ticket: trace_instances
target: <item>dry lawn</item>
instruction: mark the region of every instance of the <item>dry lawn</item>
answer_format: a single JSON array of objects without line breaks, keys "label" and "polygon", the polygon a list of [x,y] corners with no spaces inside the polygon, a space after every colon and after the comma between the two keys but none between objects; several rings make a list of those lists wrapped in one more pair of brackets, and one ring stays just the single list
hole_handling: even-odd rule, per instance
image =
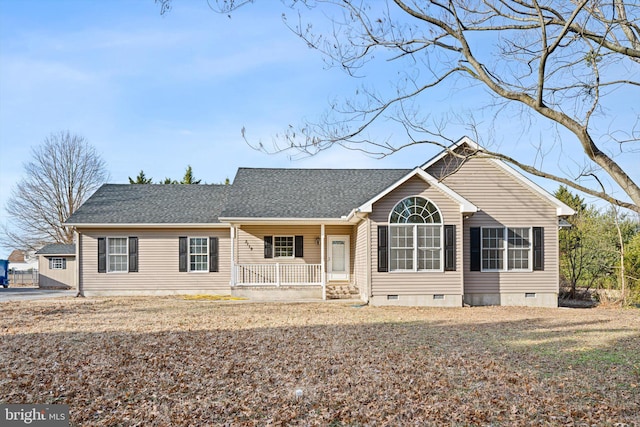
[{"label": "dry lawn", "polygon": [[448,309],[386,308],[360,307],[345,303],[277,304],[164,298],[75,299],[2,303],[0,335],[0,403],[62,403],[70,405],[72,425],[95,426],[320,425],[462,425],[640,425],[640,310],[598,309],[536,309],[496,307]]}]

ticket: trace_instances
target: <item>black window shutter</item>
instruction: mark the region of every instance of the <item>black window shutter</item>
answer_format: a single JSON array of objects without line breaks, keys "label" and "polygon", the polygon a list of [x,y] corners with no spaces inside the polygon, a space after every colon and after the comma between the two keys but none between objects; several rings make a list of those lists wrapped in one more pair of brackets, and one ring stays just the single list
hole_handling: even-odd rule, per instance
[{"label": "black window shutter", "polygon": [[129,237],[129,267],[128,272],[138,272],[138,237]]},{"label": "black window shutter", "polygon": [[53,269],[53,259],[51,258],[49,258],[49,269]]},{"label": "black window shutter", "polygon": [[273,258],[273,236],[264,236],[264,258]]},{"label": "black window shutter", "polygon": [[378,272],[388,272],[389,268],[388,267],[388,226],[378,226],[378,252],[377,250],[378,258]]},{"label": "black window shutter", "polygon": [[67,260],[66,258],[62,258],[62,269],[66,269]]},{"label": "black window shutter", "polygon": [[102,237],[103,238],[98,238],[98,273],[106,273],[106,238]]},{"label": "black window shutter", "polygon": [[544,229],[541,227],[533,227],[533,271],[544,271]]},{"label": "black window shutter", "polygon": [[456,225],[444,225],[444,271],[456,271]]},{"label": "black window shutter", "polygon": [[470,271],[481,271],[481,228],[477,227],[471,227],[470,230]]},{"label": "black window shutter", "polygon": [[218,272],[219,270],[218,263],[219,265],[218,252],[218,237],[209,237],[209,272]]},{"label": "black window shutter", "polygon": [[188,237],[179,237],[179,272],[187,272],[188,258]]},{"label": "black window shutter", "polygon": [[303,253],[303,236],[299,235],[301,236],[295,236],[294,250],[296,258],[300,258],[304,256]]}]

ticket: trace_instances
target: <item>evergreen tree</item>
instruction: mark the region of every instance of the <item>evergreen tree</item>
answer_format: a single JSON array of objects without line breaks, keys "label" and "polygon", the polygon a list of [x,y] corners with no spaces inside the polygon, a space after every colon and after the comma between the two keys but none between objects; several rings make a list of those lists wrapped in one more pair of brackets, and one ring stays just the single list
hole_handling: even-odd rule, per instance
[{"label": "evergreen tree", "polygon": [[149,184],[153,183],[153,179],[151,178],[146,178],[146,176],[143,170],[142,169],[134,181],[131,177],[128,177],[130,185],[131,184]]},{"label": "evergreen tree", "polygon": [[202,180],[196,180],[193,174],[192,166],[188,165],[184,176],[180,184],[200,184]]}]

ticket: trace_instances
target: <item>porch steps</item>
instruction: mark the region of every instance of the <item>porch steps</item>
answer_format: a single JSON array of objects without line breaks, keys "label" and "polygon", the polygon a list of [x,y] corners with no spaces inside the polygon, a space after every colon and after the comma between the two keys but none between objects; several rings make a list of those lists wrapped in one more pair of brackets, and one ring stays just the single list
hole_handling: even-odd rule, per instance
[{"label": "porch steps", "polygon": [[356,287],[349,283],[345,282],[346,283],[331,283],[327,284],[326,289],[326,295],[327,299],[355,299],[359,297],[359,291]]}]

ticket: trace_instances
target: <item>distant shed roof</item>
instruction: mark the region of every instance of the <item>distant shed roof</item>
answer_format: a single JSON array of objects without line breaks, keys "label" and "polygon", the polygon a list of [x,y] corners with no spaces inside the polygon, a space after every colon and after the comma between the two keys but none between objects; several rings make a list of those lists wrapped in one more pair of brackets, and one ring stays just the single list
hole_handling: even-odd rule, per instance
[{"label": "distant shed roof", "polygon": [[218,217],[226,203],[230,186],[222,185],[155,184],[106,184],[101,187],[65,222],[69,225],[99,224],[200,224],[219,223]]},{"label": "distant shed roof", "polygon": [[48,244],[36,252],[37,255],[75,255],[75,244]]}]

